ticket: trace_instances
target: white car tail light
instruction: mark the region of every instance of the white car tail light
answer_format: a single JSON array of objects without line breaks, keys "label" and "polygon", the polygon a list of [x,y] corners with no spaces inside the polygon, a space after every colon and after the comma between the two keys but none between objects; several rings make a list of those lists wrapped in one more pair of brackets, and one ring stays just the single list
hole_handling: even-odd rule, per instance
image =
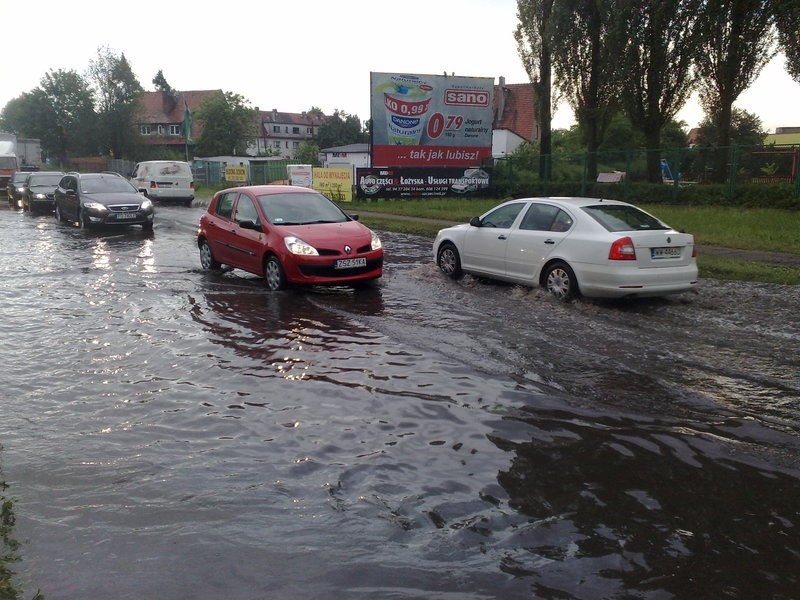
[{"label": "white car tail light", "polygon": [[623,237],[613,242],[610,249],[608,258],[611,260],[636,260],[636,254],[632,239],[629,237]]}]

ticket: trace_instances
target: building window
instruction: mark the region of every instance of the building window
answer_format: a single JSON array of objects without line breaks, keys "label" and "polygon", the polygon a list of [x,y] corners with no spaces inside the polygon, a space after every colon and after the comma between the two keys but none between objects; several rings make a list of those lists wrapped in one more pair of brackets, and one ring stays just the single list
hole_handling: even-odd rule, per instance
[{"label": "building window", "polygon": [[274,140],[274,148],[280,148],[280,141],[276,140],[275,142]]},{"label": "building window", "polygon": [[295,142],[294,141],[293,146],[296,151],[298,149],[300,144],[298,143],[300,142]]},{"label": "building window", "polygon": [[173,124],[169,125],[169,134],[174,136],[183,134],[182,133],[182,129],[181,125],[176,124]]},{"label": "building window", "polygon": [[292,133],[296,135],[299,135],[300,133],[300,128],[298,127],[293,127],[293,129]]},{"label": "building window", "polygon": [[165,130],[163,125],[158,125],[158,133],[159,135],[163,135]]},{"label": "building window", "polygon": [[140,125],[140,133],[143,135],[151,135],[151,127],[148,123],[148,125]]},{"label": "building window", "polygon": [[273,133],[280,133],[280,126],[278,125],[273,125],[272,129]]}]

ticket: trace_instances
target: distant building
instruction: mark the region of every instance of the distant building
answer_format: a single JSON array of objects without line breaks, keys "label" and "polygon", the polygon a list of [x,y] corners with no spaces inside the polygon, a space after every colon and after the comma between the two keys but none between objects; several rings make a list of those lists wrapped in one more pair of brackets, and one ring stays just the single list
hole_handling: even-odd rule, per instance
[{"label": "distant building", "polygon": [[370,143],[356,143],[348,145],[321,149],[321,161],[324,167],[333,168],[356,167],[354,168],[371,167],[370,150]]},{"label": "distant building", "polygon": [[[186,148],[186,140],[183,129],[185,111],[187,107],[193,116],[202,102],[208,96],[223,92],[219,90],[206,90],[204,91],[166,91],[144,92],[140,100],[139,107],[135,119],[144,144],[149,146],[184,152]],[[196,143],[202,132],[202,125],[192,118],[191,133],[190,138]]]},{"label": "distant building", "polygon": [[301,144],[315,140],[320,127],[327,122],[328,117],[322,113],[310,112],[294,113],[280,112],[275,109],[271,111],[261,111],[256,108],[258,122],[257,127],[259,135],[248,144],[247,155],[256,156],[271,153],[289,159],[294,159]]},{"label": "distant building", "polygon": [[540,138],[540,128],[536,122],[534,114],[534,93],[532,84],[506,84],[504,77],[499,77],[499,84],[495,86],[494,113],[492,144],[492,158],[501,158],[512,153],[524,142],[532,142]]}]

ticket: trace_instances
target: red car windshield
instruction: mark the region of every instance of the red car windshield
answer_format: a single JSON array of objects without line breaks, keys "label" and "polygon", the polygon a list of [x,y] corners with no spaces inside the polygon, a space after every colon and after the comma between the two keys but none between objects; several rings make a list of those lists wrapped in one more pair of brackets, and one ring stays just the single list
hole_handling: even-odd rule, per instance
[{"label": "red car windshield", "polygon": [[275,225],[295,225],[321,223],[338,223],[350,220],[348,216],[332,202],[322,195],[314,192],[303,193],[271,194],[259,196],[258,201],[269,222]]}]

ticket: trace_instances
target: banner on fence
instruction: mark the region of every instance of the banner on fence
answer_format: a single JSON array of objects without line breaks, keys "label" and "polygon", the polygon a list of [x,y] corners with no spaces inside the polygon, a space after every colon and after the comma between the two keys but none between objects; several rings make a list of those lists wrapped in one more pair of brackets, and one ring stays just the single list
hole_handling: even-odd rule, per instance
[{"label": "banner on fence", "polygon": [[384,197],[412,197],[466,195],[473,195],[490,187],[490,174],[479,168],[398,168],[392,169],[370,168],[358,168],[357,173],[357,198]]},{"label": "banner on fence", "polygon": [[243,166],[225,166],[225,177],[226,181],[233,182],[247,182],[247,167]]},{"label": "banner on fence", "polygon": [[313,168],[313,183],[312,187],[334,201],[353,201],[353,172],[352,168]]}]

